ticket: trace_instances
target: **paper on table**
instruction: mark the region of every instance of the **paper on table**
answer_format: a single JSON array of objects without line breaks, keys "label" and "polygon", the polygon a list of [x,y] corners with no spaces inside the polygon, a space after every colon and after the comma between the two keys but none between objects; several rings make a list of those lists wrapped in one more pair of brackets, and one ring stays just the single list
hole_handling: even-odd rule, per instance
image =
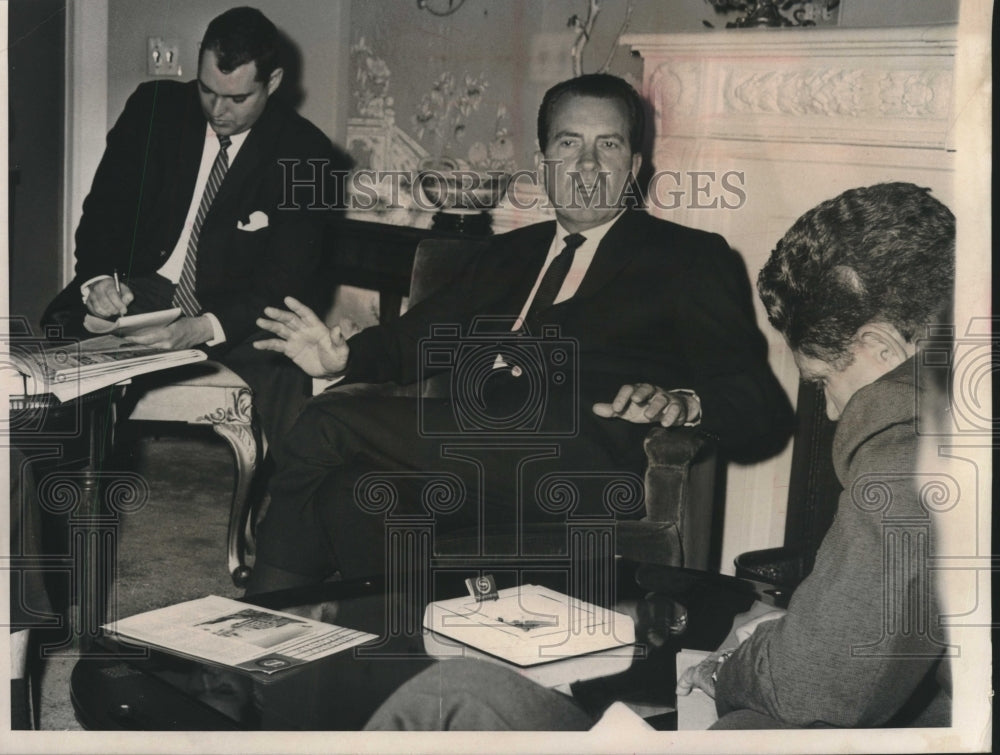
[{"label": "paper on table", "polygon": [[90,332],[99,334],[112,333],[119,335],[130,335],[142,329],[153,327],[161,327],[175,321],[181,314],[181,308],[172,308],[158,311],[132,315],[125,315],[113,321],[100,318],[87,314],[84,319],[84,327]]},{"label": "paper on table", "polygon": [[585,602],[538,585],[522,585],[498,591],[498,600],[476,601],[469,596],[430,603],[425,612],[423,624],[425,628],[522,667],[528,667],[586,654],[613,650],[631,660],[633,652],[630,646],[635,642],[634,622],[629,616]]},{"label": "paper on table", "polygon": [[[559,689],[579,681],[610,676],[627,671],[632,666],[634,654],[617,647],[601,651],[567,657],[531,666],[521,666],[446,637],[433,631],[423,633],[424,652],[430,657],[441,660],[460,658],[469,658],[500,665],[519,675],[545,687]],[[568,689],[560,689],[569,694]]]},{"label": "paper on table", "polygon": [[263,608],[217,596],[206,597],[147,612],[108,625],[104,628],[124,638],[167,650],[183,655],[267,675],[345,650],[376,638],[373,634],[308,619],[295,615]]},{"label": "paper on table", "polygon": [[[677,730],[705,730],[718,719],[714,699],[702,690],[695,688],[687,695],[677,695]],[[676,671],[678,681],[686,669],[699,663],[711,653],[707,651],[691,650],[680,650],[677,655],[676,664]]]}]

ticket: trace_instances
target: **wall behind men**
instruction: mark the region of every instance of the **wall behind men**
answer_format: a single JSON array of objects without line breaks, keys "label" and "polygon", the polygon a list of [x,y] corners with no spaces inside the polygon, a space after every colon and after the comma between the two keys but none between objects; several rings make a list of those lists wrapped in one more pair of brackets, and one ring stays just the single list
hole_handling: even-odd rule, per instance
[{"label": "wall behind men", "polygon": [[9,146],[9,217],[6,231],[9,235],[8,302],[10,316],[24,318],[32,332],[40,333],[39,324],[45,305],[60,290],[61,248],[60,224],[62,195],[63,125],[63,51],[65,44],[65,0],[19,0],[8,5],[9,65],[8,72],[9,92],[7,119]]},{"label": "wall behind men", "polygon": [[[249,3],[263,11],[301,50],[304,97],[300,111],[337,142],[343,141],[353,73],[347,47],[364,36],[393,72],[390,93],[396,100],[397,122],[409,131],[410,119],[420,98],[442,71],[486,75],[491,82],[479,114],[478,131],[490,136],[497,104],[508,103],[521,164],[534,149],[533,125],[538,98],[548,85],[571,74],[569,52],[575,33],[566,24],[571,15],[586,16],[588,0],[468,0],[456,14],[442,19],[418,8],[416,0],[255,0]],[[195,77],[198,41],[211,18],[239,3],[229,0],[109,0],[107,127],[111,127],[134,88],[148,78],[145,65],[146,37],[161,36],[180,40],[183,80]],[[956,22],[959,0],[841,0],[840,26],[891,26]],[[705,19],[721,27],[726,19],[716,16],[704,0],[634,0],[630,32],[712,31],[704,28]],[[593,71],[603,63],[625,16],[626,0],[601,0],[598,21],[584,58],[584,70]],[[611,72],[638,75],[639,67],[623,48],[612,59]]]},{"label": "wall behind men", "polygon": [[[428,133],[420,134],[416,120],[423,99],[443,74],[451,74],[459,86],[467,76],[487,83],[477,109],[469,115],[463,137],[444,146],[449,156],[467,158],[470,147],[478,141],[488,146],[496,137],[498,107],[504,108],[507,114],[500,127],[507,130],[517,168],[530,168],[536,147],[535,122],[538,103],[547,87],[572,75],[571,50],[577,33],[567,25],[571,16],[586,17],[588,0],[467,0],[454,14],[441,18],[418,8],[416,0],[366,0],[352,5],[350,24],[350,44],[355,45],[363,39],[371,54],[384,62],[389,77],[387,96],[391,97],[397,126],[418,140],[432,156],[443,150],[439,139]],[[863,0],[842,0],[837,24],[846,27],[885,27],[957,22],[959,0],[881,0],[876,4]],[[704,0],[634,0],[628,33],[658,33],[685,32],[723,33],[727,16],[717,16]],[[600,11],[583,58],[583,72],[597,71],[610,56],[609,71],[640,83],[642,62],[614,43],[626,17],[628,0],[599,0]],[[359,63],[357,56],[349,65],[352,82]],[[351,115],[358,115],[357,101],[350,102]],[[706,27],[704,21],[714,24],[715,30]]]},{"label": "wall behind men", "polygon": [[[231,0],[109,0],[107,127],[111,127],[121,112],[128,97],[140,83],[149,79],[146,68],[147,37],[174,38],[180,42],[181,81],[195,78],[197,71],[197,53],[202,34],[210,21],[225,10],[240,4]],[[350,0],[253,0],[249,4],[263,12],[298,48],[301,59],[301,87],[303,95],[299,111],[337,142],[337,135],[343,134],[347,116],[343,106],[347,101],[346,45]]]}]

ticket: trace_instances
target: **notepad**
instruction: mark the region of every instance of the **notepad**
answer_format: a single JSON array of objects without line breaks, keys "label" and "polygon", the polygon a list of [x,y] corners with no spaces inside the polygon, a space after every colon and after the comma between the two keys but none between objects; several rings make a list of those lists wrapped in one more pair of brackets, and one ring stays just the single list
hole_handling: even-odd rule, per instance
[{"label": "notepad", "polygon": [[181,308],[173,308],[140,314],[122,316],[115,320],[107,320],[88,314],[84,317],[84,328],[90,332],[98,334],[112,334],[122,336],[130,335],[140,330],[153,327],[162,327],[175,321],[181,314]]}]

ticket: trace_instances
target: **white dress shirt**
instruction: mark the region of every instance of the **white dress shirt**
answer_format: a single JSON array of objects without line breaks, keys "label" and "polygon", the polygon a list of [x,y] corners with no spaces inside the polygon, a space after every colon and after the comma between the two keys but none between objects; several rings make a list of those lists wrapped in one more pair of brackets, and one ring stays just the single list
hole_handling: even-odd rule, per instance
[{"label": "white dress shirt", "polygon": [[[187,252],[188,244],[202,196],[220,147],[219,138],[207,123],[199,169],[187,214],[179,238],[170,256],[157,272],[175,284],[179,282]],[[231,142],[226,151],[230,168],[233,164],[240,149],[248,137],[250,130],[230,136]],[[217,317],[209,312],[202,312],[210,320],[213,330],[213,339],[206,344],[212,346],[225,342],[226,335]],[[85,303],[89,293],[89,289],[96,282],[111,276],[101,275],[90,279],[81,286],[81,292]]]},{"label": "white dress shirt", "polygon": [[[622,216],[620,212],[615,218],[603,224],[589,229],[581,234],[585,239],[575,252],[571,266],[555,298],[553,303],[559,303],[572,297],[577,291],[593,259],[599,245],[613,224]],[[570,233],[557,220],[557,228],[545,261],[512,329],[517,331],[521,327],[543,277],[554,259],[560,254],[565,246],[565,237]]]}]

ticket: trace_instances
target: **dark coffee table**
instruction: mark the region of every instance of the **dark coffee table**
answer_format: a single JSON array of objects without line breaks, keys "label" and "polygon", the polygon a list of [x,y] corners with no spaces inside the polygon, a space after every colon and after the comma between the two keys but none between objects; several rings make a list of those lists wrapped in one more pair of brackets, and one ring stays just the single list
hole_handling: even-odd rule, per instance
[{"label": "dark coffee table", "polygon": [[[540,584],[583,599],[613,605],[637,615],[637,639],[628,668],[620,673],[573,683],[568,690],[587,711],[596,717],[617,699],[652,709],[669,710],[674,702],[673,686],[675,653],[681,647],[713,650],[727,633],[733,616],[761,596],[760,585],[716,574],[666,567],[639,565],[619,558],[603,566],[602,602],[597,600],[579,572],[543,559],[483,567],[436,568],[430,573],[335,582],[313,587],[248,597],[247,602],[279,610],[297,606],[311,608],[315,616],[345,626],[373,632],[378,640],[278,674],[266,683],[243,673],[155,651],[137,656],[137,649],[106,637],[99,642],[103,653],[80,659],[72,674],[72,701],[84,728],[111,730],[361,730],[376,708],[405,681],[435,662],[426,652],[422,627],[423,610],[427,602],[466,595],[465,578],[492,573],[500,589],[520,584]],[[675,728],[675,716],[668,713],[650,720],[658,728]],[[686,609],[684,622],[679,618],[676,600]]]}]

